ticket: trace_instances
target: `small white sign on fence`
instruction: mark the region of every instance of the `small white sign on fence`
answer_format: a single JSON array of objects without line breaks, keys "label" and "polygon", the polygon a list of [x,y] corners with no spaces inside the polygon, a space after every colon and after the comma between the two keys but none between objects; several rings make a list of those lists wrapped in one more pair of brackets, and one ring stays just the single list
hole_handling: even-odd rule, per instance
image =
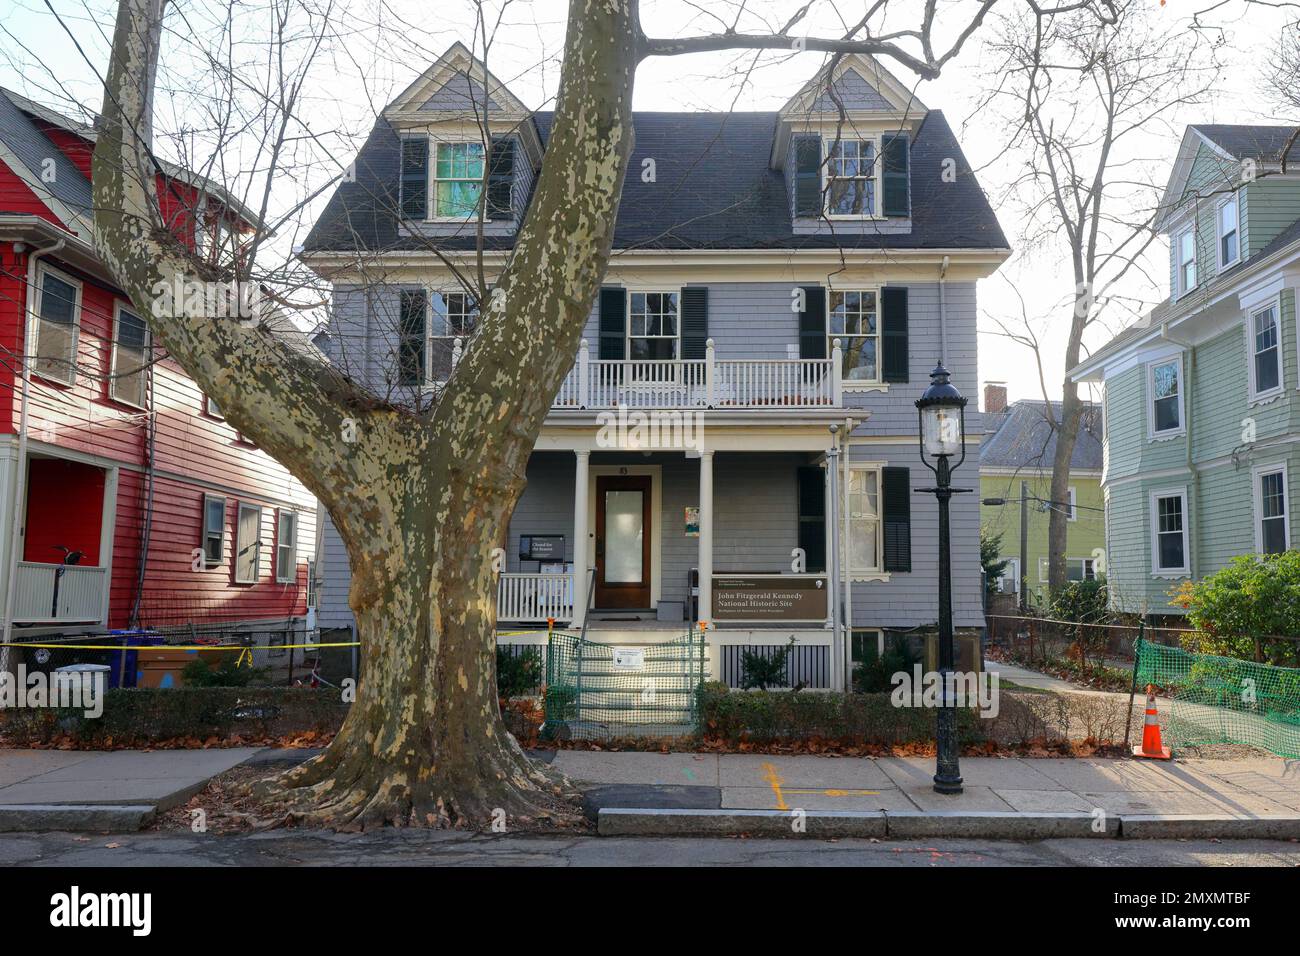
[{"label": "small white sign on fence", "polygon": [[644,669],[644,648],[614,648],[613,653],[613,665],[616,669],[623,670],[640,671]]}]

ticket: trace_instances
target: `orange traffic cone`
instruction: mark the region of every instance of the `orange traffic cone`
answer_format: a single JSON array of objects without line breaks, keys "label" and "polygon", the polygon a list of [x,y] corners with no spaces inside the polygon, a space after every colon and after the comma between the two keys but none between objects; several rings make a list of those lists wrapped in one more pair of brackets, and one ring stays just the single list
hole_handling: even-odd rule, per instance
[{"label": "orange traffic cone", "polygon": [[1170,749],[1162,745],[1161,735],[1153,685],[1149,684],[1147,690],[1147,699],[1143,732],[1142,746],[1133,748],[1133,753],[1135,757],[1166,760],[1172,758]]}]

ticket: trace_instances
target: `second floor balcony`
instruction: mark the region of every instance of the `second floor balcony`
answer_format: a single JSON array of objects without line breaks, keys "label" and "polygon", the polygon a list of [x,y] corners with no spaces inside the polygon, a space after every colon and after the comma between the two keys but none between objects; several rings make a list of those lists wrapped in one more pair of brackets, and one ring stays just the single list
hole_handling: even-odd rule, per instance
[{"label": "second floor balcony", "polygon": [[834,408],[842,406],[842,356],[839,341],[835,340],[829,359],[739,359],[718,357],[711,339],[707,342],[703,359],[593,359],[588,340],[582,340],[573,369],[562,384],[552,404],[555,409],[609,409],[621,407],[651,409],[725,408],[736,409],[780,408]]}]

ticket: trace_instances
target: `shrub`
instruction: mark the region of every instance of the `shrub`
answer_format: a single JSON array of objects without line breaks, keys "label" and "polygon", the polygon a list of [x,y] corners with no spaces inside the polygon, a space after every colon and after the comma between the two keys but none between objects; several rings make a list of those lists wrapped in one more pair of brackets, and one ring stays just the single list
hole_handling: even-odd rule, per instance
[{"label": "shrub", "polygon": [[852,676],[853,688],[857,693],[880,693],[889,691],[893,688],[892,675],[901,672],[911,674],[915,664],[920,661],[920,657],[915,653],[906,637],[897,634],[891,636],[882,655],[874,648],[867,648],[867,659],[856,668]]},{"label": "shrub", "polygon": [[980,534],[980,553],[981,565],[984,576],[986,595],[990,597],[997,592],[998,579],[1004,574],[1009,563],[1007,560],[999,560],[1003,538],[1002,533],[991,534],[981,527]]},{"label": "shrub", "polygon": [[498,696],[504,699],[534,695],[542,681],[542,662],[540,648],[526,647],[516,654],[506,647],[498,646],[496,665]]},{"label": "shrub", "polygon": [[100,718],[86,718],[81,710],[68,708],[12,709],[2,712],[0,726],[10,746],[44,745],[65,734],[74,746],[87,747],[147,745],[182,738],[227,740],[236,737],[254,741],[306,733],[334,733],[342,723],[348,709],[335,688],[276,687],[240,688],[212,687],[183,687],[166,689],[150,688],[110,689],[104,693],[104,711]]},{"label": "shrub", "polygon": [[1051,617],[1068,623],[1062,626],[1063,635],[1077,649],[1084,662],[1090,653],[1101,664],[1109,644],[1109,630],[1104,627],[1085,627],[1076,625],[1105,623],[1109,618],[1107,585],[1103,575],[1093,580],[1067,582],[1052,595],[1049,613]]},{"label": "shrub", "polygon": [[790,654],[795,644],[795,639],[792,635],[788,644],[769,655],[760,651],[744,650],[741,659],[741,687],[746,690],[755,689],[766,690],[771,687],[783,687],[788,685],[787,666]]},{"label": "shrub", "polygon": [[234,659],[227,655],[222,657],[217,666],[212,667],[202,659],[197,659],[186,664],[182,670],[181,677],[184,686],[198,688],[224,687],[228,688],[245,687],[254,681],[265,681],[269,672],[269,668],[238,667]]},{"label": "shrub", "polygon": [[1269,660],[1279,663],[1295,661],[1297,652],[1297,642],[1269,639],[1281,636],[1300,636],[1300,552],[1289,551],[1282,554],[1265,556],[1245,555],[1236,557],[1225,567],[1197,582],[1180,586],[1171,594],[1172,602],[1186,609],[1189,623],[1200,633],[1183,637],[1183,645],[1193,652],[1260,661]]}]

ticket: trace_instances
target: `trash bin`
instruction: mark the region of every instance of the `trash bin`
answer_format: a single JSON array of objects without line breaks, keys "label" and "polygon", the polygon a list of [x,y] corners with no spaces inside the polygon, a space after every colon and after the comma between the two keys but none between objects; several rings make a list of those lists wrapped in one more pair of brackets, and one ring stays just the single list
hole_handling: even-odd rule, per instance
[{"label": "trash bin", "polygon": [[85,701],[89,699],[89,695],[106,687],[112,669],[109,665],[101,664],[82,663],[62,666],[55,669],[54,674],[69,674],[75,676],[74,685],[79,685],[79,690],[74,690],[71,685],[69,689],[78,694],[80,700]]}]

